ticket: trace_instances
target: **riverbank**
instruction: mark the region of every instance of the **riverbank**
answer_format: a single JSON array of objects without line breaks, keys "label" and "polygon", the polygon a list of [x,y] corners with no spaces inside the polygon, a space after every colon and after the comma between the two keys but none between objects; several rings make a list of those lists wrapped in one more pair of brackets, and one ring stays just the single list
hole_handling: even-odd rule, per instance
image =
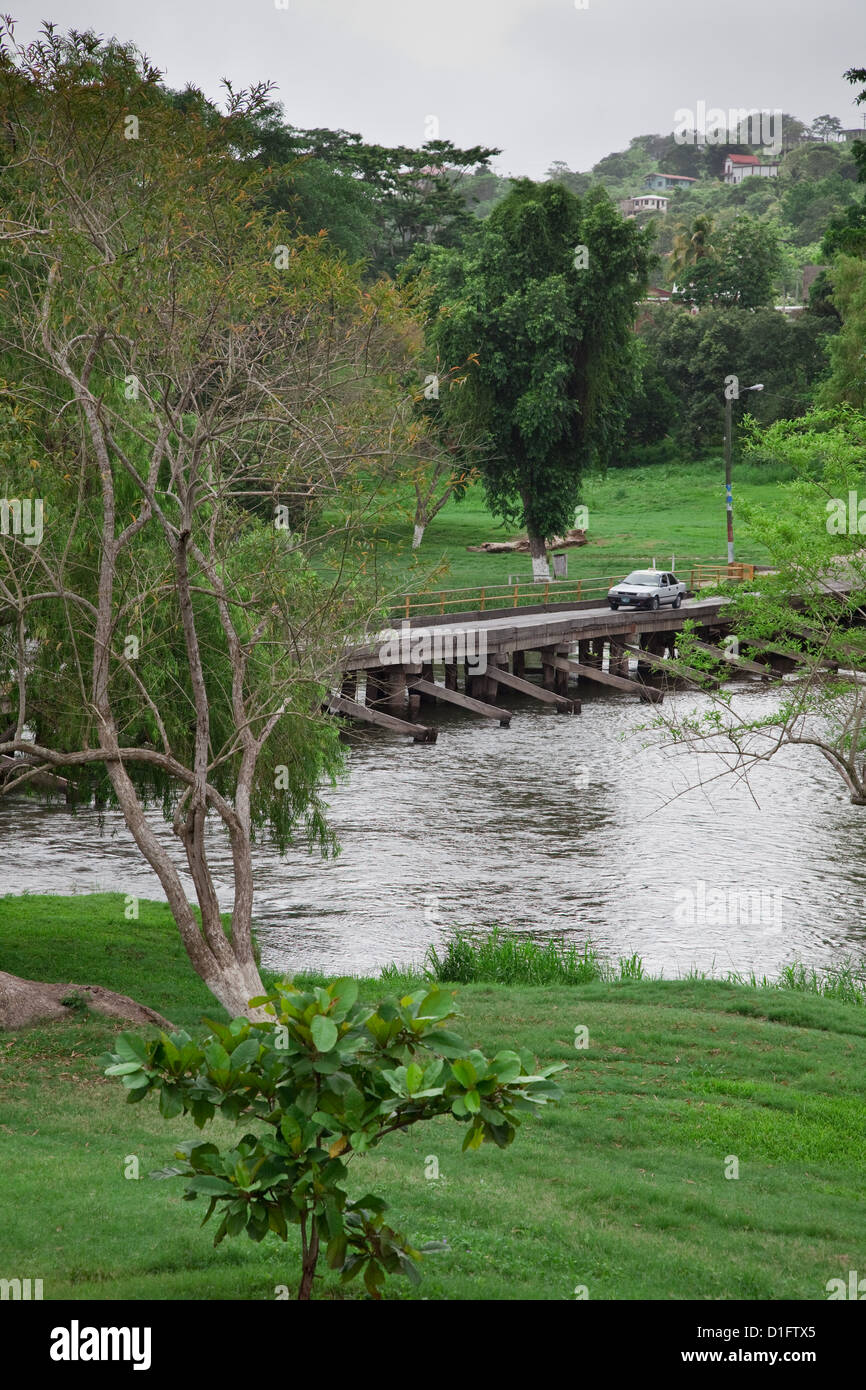
[{"label": "riverbank", "polygon": [[[825,1299],[827,1282],[865,1264],[866,1216],[861,1199],[866,1010],[818,995],[691,978],[541,987],[467,985],[457,990],[464,1037],[483,1050],[528,1046],[544,1065],[565,1060],[563,1102],[542,1116],[528,1119],[510,1150],[460,1154],[461,1128],[446,1120],[391,1139],[358,1164],[358,1183],[387,1197],[393,1223],[419,1241],[447,1240],[447,1251],[427,1257],[419,1290],[394,1279],[385,1297],[439,1299],[572,1299],[581,1284],[592,1299]],[[215,1250],[178,1184],[124,1178],[134,1156],[143,1175],[170,1162],[172,1142],[196,1133],[187,1122],[161,1119],[155,1104],[127,1105],[121,1087],[103,1076],[99,1059],[119,1030],[83,1011],[66,1021],[0,1035],[0,1158],[5,1212],[1,1241],[3,1270],[43,1278],[45,1298],[268,1299],[298,1277],[295,1247],[238,1240]],[[139,921],[125,921],[122,898],[0,898],[0,965],[24,977],[96,983],[128,994],[198,1033],[202,1014],[223,1016],[188,965],[165,907],[141,901]],[[361,989],[370,998],[393,993],[400,983],[367,980]],[[345,1296],[330,1273],[316,1296]],[[574,1047],[579,1027],[588,1029],[588,1048]]]}]

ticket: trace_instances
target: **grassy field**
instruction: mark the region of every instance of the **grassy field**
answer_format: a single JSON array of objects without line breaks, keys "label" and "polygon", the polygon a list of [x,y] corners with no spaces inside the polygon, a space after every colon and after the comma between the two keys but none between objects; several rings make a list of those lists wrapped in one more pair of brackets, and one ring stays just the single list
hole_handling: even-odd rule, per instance
[{"label": "grassy field", "polygon": [[[568,550],[568,578],[623,577],[630,569],[650,563],[655,556],[659,567],[666,567],[674,554],[677,569],[687,570],[694,563],[724,562],[727,554],[723,462],[720,456],[681,465],[659,464],[645,467],[610,470],[606,476],[586,479],[582,499],[589,512],[588,545]],[[424,587],[426,578],[437,566],[444,566],[443,577],[435,579],[435,588],[455,588],[506,583],[510,574],[532,578],[529,555],[488,555],[469,552],[466,545],[514,538],[520,532],[506,528],[486,510],[480,486],[470,490],[462,501],[449,503],[429,527],[415,561],[406,553],[394,567],[405,589],[412,591]],[[778,498],[778,482],[763,478],[755,469],[742,466],[734,474],[736,552],[739,559],[760,563],[767,561],[767,552],[752,540],[736,512],[738,502],[765,503]],[[411,544],[411,525],[405,521],[391,532],[395,546]]]},{"label": "grassy field", "polygon": [[[543,1064],[565,1060],[564,1100],[542,1117],[528,1119],[511,1148],[460,1155],[463,1128],[448,1119],[391,1137],[376,1154],[358,1161],[358,1187],[387,1197],[391,1222],[416,1240],[447,1240],[447,1250],[426,1257],[420,1289],[394,1279],[385,1290],[390,1299],[572,1299],[581,1285],[592,1299],[826,1299],[826,1281],[866,1267],[866,1213],[862,1199],[866,1009],[815,994],[756,989],[715,981],[643,981],[546,987],[464,986],[457,991],[464,1037],[485,1051],[528,1046]],[[269,1299],[298,1278],[297,1250],[269,1236],[260,1246],[242,1238],[214,1249],[196,1207],[182,1201],[182,1182],[150,1182],[145,1175],[170,1160],[173,1141],[195,1133],[187,1121],[161,1119],[154,1101],[127,1107],[121,1085],[103,1077],[98,1059],[117,1031],[86,1011],[68,1021],[0,1035],[0,1184],[4,1193],[0,1273],[43,1279],[46,1299]],[[139,922],[125,922],[120,895],[68,899],[0,898],[0,960],[5,969],[27,977],[102,984],[137,997],[193,1031],[204,1013],[222,1016],[187,965],[165,907],[143,902]],[[329,1275],[317,1288],[317,1297],[361,1297]],[[365,982],[370,999],[393,992],[395,983]],[[588,1049],[574,1048],[575,1028],[589,1029]],[[131,1156],[137,1157],[142,1180],[124,1178]],[[431,1157],[438,1162],[439,1180],[427,1179]],[[740,1177],[725,1178],[734,1156]]]}]

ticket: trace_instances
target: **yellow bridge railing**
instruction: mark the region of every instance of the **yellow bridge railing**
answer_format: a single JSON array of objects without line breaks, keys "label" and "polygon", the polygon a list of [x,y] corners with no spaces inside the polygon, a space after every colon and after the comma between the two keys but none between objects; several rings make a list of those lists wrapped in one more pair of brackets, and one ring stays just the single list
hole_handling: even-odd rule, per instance
[{"label": "yellow bridge railing", "polygon": [[[391,609],[391,615],[406,618],[472,611],[481,611],[556,603],[576,602],[606,599],[608,590],[625,577],[621,574],[589,577],[572,580],[552,580],[449,589],[404,595]],[[755,570],[754,564],[738,563],[730,565],[701,564],[692,567],[687,571],[677,571],[677,576],[687,582],[690,590],[728,580],[752,582]]]}]

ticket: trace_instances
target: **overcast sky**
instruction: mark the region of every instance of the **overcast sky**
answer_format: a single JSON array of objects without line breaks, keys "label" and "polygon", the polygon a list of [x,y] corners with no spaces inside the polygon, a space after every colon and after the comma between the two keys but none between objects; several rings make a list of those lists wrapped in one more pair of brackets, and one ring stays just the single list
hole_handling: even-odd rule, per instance
[{"label": "overcast sky", "polygon": [[110,0],[17,0],[18,37],[34,37],[42,19],[135,41],[175,87],[193,83],[218,100],[223,76],[237,88],[265,78],[275,81],[288,120],[296,126],[345,128],[378,143],[419,145],[435,130],[428,118],[437,118],[439,136],[463,147],[479,144],[502,147],[498,171],[541,177],[554,158],[584,171],[610,151],[626,148],[634,134],[670,132],[678,109],[750,107],[785,110],[805,120],[829,111],[846,126],[861,125],[866,107],[856,108],[842,71],[866,65],[866,0],[570,0],[148,0],[132,5]]}]

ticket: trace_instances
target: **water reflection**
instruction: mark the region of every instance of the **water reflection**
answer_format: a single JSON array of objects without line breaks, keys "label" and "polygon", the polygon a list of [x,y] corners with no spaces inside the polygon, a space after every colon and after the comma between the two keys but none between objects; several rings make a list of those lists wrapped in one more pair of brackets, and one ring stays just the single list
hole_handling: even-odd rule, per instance
[{"label": "water reflection", "polygon": [[[354,734],[349,776],[328,798],[343,853],[330,863],[295,849],[282,858],[268,845],[255,850],[256,918],[265,963],[272,968],[364,972],[391,961],[415,963],[452,923],[476,927],[497,922],[539,935],[591,936],[599,949],[615,956],[637,951],[651,972],[681,973],[690,967],[773,973],[793,958],[820,965],[866,951],[862,906],[866,884],[866,809],[853,807],[824,761],[802,749],[788,749],[773,763],[754,770],[749,787],[726,780],[697,788],[712,775],[710,759],[644,747],[636,728],[652,717],[648,708],[611,692],[585,694],[582,715],[570,718],[518,699],[510,731],[456,713],[435,712],[441,731],[437,745],[411,745],[375,730]],[[41,808],[21,800],[0,802],[5,893],[109,891],[161,898],[159,882],[138,854],[118,815]],[[697,901],[702,882],[704,895],[733,887],[743,893],[776,892],[781,916],[696,911],[689,915],[682,905]],[[210,851],[224,908],[231,904],[230,856],[216,829]],[[756,713],[776,697],[765,687],[741,686],[738,699]],[[175,845],[169,827],[153,818],[161,838]],[[683,694],[669,698],[697,707],[702,697]]]}]

